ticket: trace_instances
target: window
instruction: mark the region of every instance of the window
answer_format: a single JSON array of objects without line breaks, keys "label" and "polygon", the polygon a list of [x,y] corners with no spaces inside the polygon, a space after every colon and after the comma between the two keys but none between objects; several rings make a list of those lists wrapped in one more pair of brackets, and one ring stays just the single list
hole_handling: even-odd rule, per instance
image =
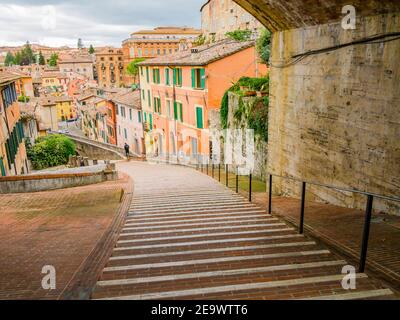
[{"label": "window", "polygon": [[138,122],[141,123],[142,123],[142,115],[141,111],[138,111]]},{"label": "window", "polygon": [[129,115],[131,122],[133,120],[132,117],[132,109],[129,109]]},{"label": "window", "polygon": [[183,106],[181,102],[175,102],[174,105],[174,119],[177,120],[179,119],[182,123],[183,121]]},{"label": "window", "polygon": [[171,100],[166,100],[167,110],[167,114],[168,118],[171,118]]},{"label": "window", "polygon": [[203,119],[203,108],[201,107],[196,107],[196,121],[197,127],[198,129],[202,129],[204,128]]},{"label": "window", "polygon": [[126,140],[128,137],[127,133],[127,129],[125,127],[124,130],[124,136]]},{"label": "window", "polygon": [[149,117],[150,128],[152,131],[153,127],[153,120],[152,115],[150,112]]},{"label": "window", "polygon": [[192,69],[192,88],[197,89],[204,89],[205,87],[205,69],[203,68],[196,68]]},{"label": "window", "polygon": [[142,96],[143,100],[146,100],[145,90],[143,88],[142,90]]},{"label": "window", "polygon": [[139,48],[138,51],[138,56],[141,57],[142,57],[142,49]]},{"label": "window", "polygon": [[167,86],[171,85],[170,84],[170,70],[171,69],[167,68],[165,70],[165,81]]},{"label": "window", "polygon": [[161,54],[161,50],[159,49],[157,49],[157,54],[160,55]]},{"label": "window", "polygon": [[160,69],[158,68],[154,68],[153,71],[153,83],[158,84],[160,84]]},{"label": "window", "polygon": [[143,68],[144,67],[140,67],[140,72],[142,77],[144,75]]},{"label": "window", "polygon": [[174,71],[174,85],[181,87],[182,85],[182,68],[175,68]]},{"label": "window", "polygon": [[114,132],[112,127],[111,126],[107,126],[108,135],[111,137],[114,137]]},{"label": "window", "polygon": [[151,107],[151,94],[149,89],[148,91],[148,105],[150,109]]},{"label": "window", "polygon": [[161,115],[161,99],[158,97],[154,97],[154,110],[156,113],[160,113]]},{"label": "window", "polygon": [[148,84],[150,82],[150,78],[149,67],[146,67],[146,78]]},{"label": "window", "polygon": [[15,83],[10,83],[12,84],[7,85],[2,92],[2,96],[4,107],[6,108],[10,106],[16,101],[17,101],[17,95],[15,85]]},{"label": "window", "polygon": [[121,115],[123,118],[126,118],[126,112],[125,107],[122,106],[120,107]]}]

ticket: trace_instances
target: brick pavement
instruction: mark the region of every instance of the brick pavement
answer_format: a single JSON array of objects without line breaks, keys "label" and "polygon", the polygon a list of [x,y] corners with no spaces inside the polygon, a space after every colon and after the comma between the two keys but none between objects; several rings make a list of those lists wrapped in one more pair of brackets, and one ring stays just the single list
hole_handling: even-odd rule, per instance
[{"label": "brick pavement", "polygon": [[101,278],[94,291],[92,298],[97,299],[307,299],[388,299],[396,297],[380,281],[363,274],[357,276],[357,290],[345,291],[341,285],[343,265],[348,265],[344,258],[330,251],[322,244],[310,238],[298,235],[294,229],[274,216],[268,216],[264,210],[222,186],[212,179],[192,169],[172,166],[132,162],[118,164],[118,168],[134,179],[134,193],[132,205],[125,224],[112,255],[104,269]]},{"label": "brick pavement", "polygon": [[[102,236],[109,228],[120,204],[121,190],[128,186],[129,181],[126,177],[118,181],[109,182],[88,186],[39,193],[0,195],[1,210],[0,217],[0,299],[56,299],[60,298],[65,288],[73,281],[79,281],[83,280],[76,277],[76,273],[91,253]],[[43,276],[41,272],[44,265],[53,265],[56,269],[56,290],[46,291],[41,288],[41,281]]]}]

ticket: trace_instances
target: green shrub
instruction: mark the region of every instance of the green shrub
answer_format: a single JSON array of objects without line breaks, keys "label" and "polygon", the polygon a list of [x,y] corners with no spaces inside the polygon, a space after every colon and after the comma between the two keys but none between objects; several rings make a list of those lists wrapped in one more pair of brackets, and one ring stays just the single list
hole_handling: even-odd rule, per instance
[{"label": "green shrub", "polygon": [[41,137],[37,139],[35,145],[27,149],[28,156],[31,161],[33,166],[35,170],[40,170],[48,168],[67,164],[70,155],[76,155],[76,148],[75,144],[72,140],[67,137],[63,135],[50,135],[45,137]]},{"label": "green shrub", "polygon": [[246,41],[251,40],[252,32],[249,30],[236,30],[232,32],[227,32],[226,35],[227,37],[236,41]]},{"label": "green shrub", "polygon": [[257,41],[257,46],[256,44],[257,51],[260,56],[261,59],[264,64],[268,64],[270,58],[271,52],[271,33],[267,29],[263,29],[259,38]]}]

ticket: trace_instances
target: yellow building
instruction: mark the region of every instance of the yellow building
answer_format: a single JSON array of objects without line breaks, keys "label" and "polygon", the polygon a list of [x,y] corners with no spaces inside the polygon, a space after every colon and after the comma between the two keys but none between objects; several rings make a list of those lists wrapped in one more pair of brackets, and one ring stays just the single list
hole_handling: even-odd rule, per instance
[{"label": "yellow building", "polygon": [[76,110],[73,104],[73,99],[67,96],[58,96],[60,97],[55,97],[56,106],[57,110],[57,120],[60,121],[74,120],[78,117],[77,116]]}]

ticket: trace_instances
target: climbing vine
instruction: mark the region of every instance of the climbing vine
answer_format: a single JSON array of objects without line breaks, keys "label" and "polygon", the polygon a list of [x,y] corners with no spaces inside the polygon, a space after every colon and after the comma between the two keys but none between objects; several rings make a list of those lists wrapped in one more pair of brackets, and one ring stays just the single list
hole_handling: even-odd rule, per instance
[{"label": "climbing vine", "polygon": [[[221,104],[220,116],[221,120],[221,125],[223,129],[227,129],[229,125],[228,121],[229,107],[229,92],[233,92],[239,95],[239,105],[234,114],[234,118],[237,124],[239,124],[246,120],[247,127],[255,130],[255,134],[262,138],[262,140],[267,141],[268,139],[268,118],[269,96],[268,97],[269,89],[269,77],[261,78],[255,78],[243,77],[235,84],[225,92]],[[261,97],[248,98],[246,103],[244,97],[247,97],[249,92],[261,92]]]}]

